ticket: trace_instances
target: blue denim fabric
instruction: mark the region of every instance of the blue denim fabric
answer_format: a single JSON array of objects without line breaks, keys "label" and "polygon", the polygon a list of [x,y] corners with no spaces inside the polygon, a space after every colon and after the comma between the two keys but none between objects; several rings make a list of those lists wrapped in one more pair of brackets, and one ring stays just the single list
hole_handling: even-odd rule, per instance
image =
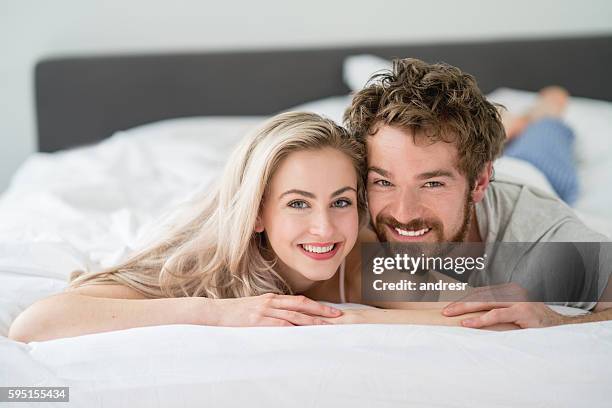
[{"label": "blue denim fabric", "polygon": [[546,118],[532,123],[519,135],[507,144],[503,155],[527,161],[543,172],[560,198],[570,205],[574,203],[578,197],[579,191],[579,185],[577,171],[573,153],[575,137],[573,131],[559,120],[550,118]]}]

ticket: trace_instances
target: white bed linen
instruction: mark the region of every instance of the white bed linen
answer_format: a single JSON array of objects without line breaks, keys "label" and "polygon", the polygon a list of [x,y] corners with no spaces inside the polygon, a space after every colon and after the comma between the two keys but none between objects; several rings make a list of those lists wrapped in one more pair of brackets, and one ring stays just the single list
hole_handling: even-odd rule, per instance
[{"label": "white bed linen", "polygon": [[439,406],[577,406],[604,406],[609,399],[605,395],[612,369],[612,322],[507,333],[494,333],[458,328],[370,325],[348,327],[258,328],[233,329],[175,325],[134,329],[24,345],[6,339],[10,322],[32,302],[63,290],[70,271],[79,268],[97,268],[114,263],[142,241],[159,215],[207,185],[219,172],[232,145],[244,132],[259,123],[261,118],[223,119],[197,119],[169,121],[118,134],[99,145],[53,155],[39,154],[32,156],[19,171],[0,201],[0,386],[70,385],[72,406],[94,407],[221,406],[395,406],[404,404]]},{"label": "white bed linen", "polygon": [[18,368],[22,375],[0,378],[2,384],[15,383],[17,378],[30,384],[70,386],[71,406],[128,408],[229,406],[363,407],[432,406],[443,407],[540,406],[571,407],[581,406],[600,407],[609,406],[608,383],[612,370],[609,363],[612,344],[612,325],[603,323],[499,333],[458,328],[394,325],[370,325],[282,328],[226,328],[179,325],[142,328],[22,345],[0,338],[0,355],[9,357],[10,366]]}]

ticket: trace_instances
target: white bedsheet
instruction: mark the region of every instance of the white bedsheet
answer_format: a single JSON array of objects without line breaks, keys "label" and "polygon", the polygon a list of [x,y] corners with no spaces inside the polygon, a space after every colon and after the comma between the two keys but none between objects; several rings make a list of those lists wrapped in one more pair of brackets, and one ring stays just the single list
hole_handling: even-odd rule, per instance
[{"label": "white bedsheet", "polygon": [[261,118],[223,119],[224,118],[175,120],[118,134],[99,145],[53,155],[39,154],[32,156],[17,173],[8,191],[0,198],[0,386],[70,386],[72,406],[94,407],[233,406],[423,406],[607,406],[606,394],[612,372],[612,322],[515,332],[495,333],[458,328],[377,325],[288,328],[254,328],[236,329],[177,325],[143,328],[24,345],[6,339],[10,322],[33,301],[61,291],[71,270],[111,265],[146,238],[157,217],[206,185],[218,174],[232,145],[245,131],[260,122]]},{"label": "white bedsheet", "polygon": [[71,406],[127,408],[229,406],[366,407],[428,406],[445,407],[543,407],[609,406],[609,379],[611,375],[612,326],[608,322],[582,325],[499,333],[459,328],[395,325],[367,325],[282,328],[226,328],[179,325],[142,328],[23,345],[0,338],[0,354],[11,369],[0,377],[1,384],[57,385],[70,386]]}]

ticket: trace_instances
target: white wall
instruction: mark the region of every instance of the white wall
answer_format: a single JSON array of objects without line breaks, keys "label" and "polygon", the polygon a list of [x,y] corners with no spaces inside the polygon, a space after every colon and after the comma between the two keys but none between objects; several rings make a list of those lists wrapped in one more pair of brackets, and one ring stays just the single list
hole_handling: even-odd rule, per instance
[{"label": "white wall", "polygon": [[56,0],[52,1],[16,0],[0,0],[0,191],[4,190],[12,174],[28,155],[36,150],[36,135],[33,94],[33,65],[42,57],[61,54],[198,50],[229,48],[261,48],[420,41],[442,39],[486,39],[504,37],[553,36],[612,32],[612,2],[608,0],[573,1],[535,0],[496,1],[456,0],[415,1],[411,0],[370,1],[356,0],[270,0],[232,1],[178,0],[162,2],[147,0]]}]

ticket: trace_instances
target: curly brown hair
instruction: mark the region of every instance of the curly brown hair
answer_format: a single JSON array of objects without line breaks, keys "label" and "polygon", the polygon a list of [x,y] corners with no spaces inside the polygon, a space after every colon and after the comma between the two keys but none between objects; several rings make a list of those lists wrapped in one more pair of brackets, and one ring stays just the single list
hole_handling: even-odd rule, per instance
[{"label": "curly brown hair", "polygon": [[395,126],[410,130],[415,138],[424,136],[432,143],[442,141],[455,144],[458,150],[458,170],[466,176],[472,187],[477,176],[484,168],[487,162],[493,161],[501,152],[506,137],[499,113],[495,104],[488,102],[478,87],[474,77],[457,68],[444,63],[430,64],[417,59],[394,59],[392,70],[372,76],[366,87],[355,94],[351,105],[344,114],[345,124],[355,139],[364,145],[368,135],[373,135],[381,124]]}]

